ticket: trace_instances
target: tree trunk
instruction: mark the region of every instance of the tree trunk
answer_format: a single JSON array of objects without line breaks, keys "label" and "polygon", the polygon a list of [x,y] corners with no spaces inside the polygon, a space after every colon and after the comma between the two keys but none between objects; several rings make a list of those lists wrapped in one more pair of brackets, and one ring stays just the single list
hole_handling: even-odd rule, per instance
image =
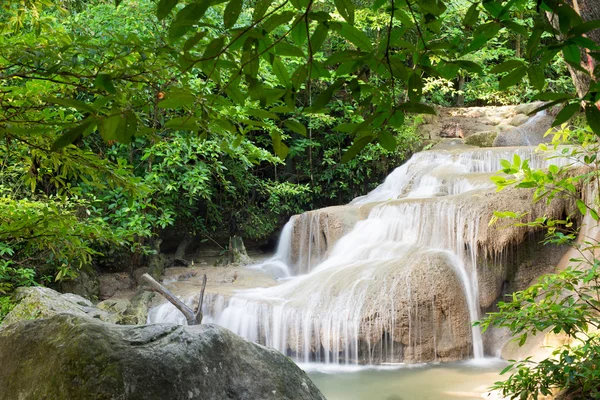
[{"label": "tree trunk", "polygon": [[[600,2],[597,0],[571,0],[571,4],[573,8],[582,18],[584,22],[600,19]],[[578,94],[581,97],[587,93],[590,85],[590,76],[584,72],[576,70],[568,65],[568,69],[572,78]],[[585,50],[581,50],[581,66],[593,76],[594,69],[597,63]],[[592,40],[597,44],[600,44],[600,29],[596,29],[587,33],[585,36]],[[557,17],[549,15],[550,22],[556,27],[558,22]]]},{"label": "tree trunk", "polygon": [[[460,77],[459,75],[458,81],[457,90],[462,92],[464,89],[465,81],[465,77],[461,75]],[[459,106],[464,106],[464,94],[462,93],[458,93],[456,99],[456,105]]]}]

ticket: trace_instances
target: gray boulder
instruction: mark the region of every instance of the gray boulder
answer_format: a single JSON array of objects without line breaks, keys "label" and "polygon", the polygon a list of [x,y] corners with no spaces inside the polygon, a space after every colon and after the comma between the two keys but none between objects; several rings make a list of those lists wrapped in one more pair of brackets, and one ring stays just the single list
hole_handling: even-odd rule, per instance
[{"label": "gray boulder", "polygon": [[70,293],[62,294],[51,289],[43,287],[21,287],[16,290],[13,296],[17,304],[13,310],[6,316],[2,323],[4,325],[9,325],[24,320],[30,320],[40,318],[46,318],[61,313],[66,313],[83,317],[88,317],[100,319],[107,322],[117,322],[116,316],[110,313],[97,308],[88,300],[78,295]]},{"label": "gray boulder", "polygon": [[221,400],[246,399],[278,400],[325,399],[303,371],[288,358],[276,351],[248,342],[229,331],[216,325],[201,325],[190,327],[166,324],[139,326],[122,326],[106,323],[92,318],[69,314],[59,314],[49,318],[21,322],[3,327],[0,333],[0,400],[29,399],[94,399],[98,400],[107,399]]}]

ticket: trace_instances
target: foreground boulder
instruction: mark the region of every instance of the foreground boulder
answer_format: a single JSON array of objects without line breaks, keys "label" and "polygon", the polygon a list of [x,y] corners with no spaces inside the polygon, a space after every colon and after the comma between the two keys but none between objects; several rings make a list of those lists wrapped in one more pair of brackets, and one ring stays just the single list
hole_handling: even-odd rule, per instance
[{"label": "foreground boulder", "polygon": [[27,399],[128,399],[200,399],[207,400],[248,399],[278,400],[325,399],[306,375],[288,358],[276,351],[248,342],[229,331],[216,325],[202,325],[188,327],[166,324],[139,326],[120,326],[85,317],[68,314],[59,314],[49,318],[27,321],[3,326],[0,333],[0,400]]}]

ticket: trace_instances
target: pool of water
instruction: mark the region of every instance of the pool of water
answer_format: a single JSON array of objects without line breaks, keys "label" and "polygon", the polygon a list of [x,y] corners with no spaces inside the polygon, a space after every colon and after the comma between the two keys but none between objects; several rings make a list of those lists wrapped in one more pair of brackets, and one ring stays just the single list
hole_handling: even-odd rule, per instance
[{"label": "pool of water", "polygon": [[328,400],[448,400],[490,398],[484,396],[490,385],[501,379],[499,372],[507,365],[504,361],[496,359],[485,359],[481,360],[473,360],[457,363],[412,365],[394,365],[373,367],[333,366],[314,364],[300,365],[307,373]]}]

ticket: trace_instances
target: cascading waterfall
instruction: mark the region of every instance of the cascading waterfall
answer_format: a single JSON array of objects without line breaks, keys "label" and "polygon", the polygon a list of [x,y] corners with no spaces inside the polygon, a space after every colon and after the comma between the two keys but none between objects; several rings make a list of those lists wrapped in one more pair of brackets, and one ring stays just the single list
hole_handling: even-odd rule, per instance
[{"label": "cascading waterfall", "polygon": [[[359,197],[343,208],[349,213],[361,208],[369,209],[367,218],[357,222],[335,242],[329,238],[334,226],[317,211],[293,217],[283,230],[276,255],[265,263],[255,266],[281,277],[290,277],[277,286],[242,291],[230,296],[212,294],[206,298],[204,312],[208,321],[217,323],[252,341],[275,348],[300,360],[330,363],[385,363],[442,361],[484,356],[480,330],[471,326],[480,314],[477,270],[479,226],[483,223],[479,209],[469,206],[469,199],[489,193],[493,186],[488,177],[501,168],[500,159],[512,159],[514,153],[529,161],[531,168],[546,168],[548,154],[537,154],[531,148],[489,149],[420,152],[390,174],[383,184],[365,196]],[[150,311],[149,322],[170,321],[184,323],[172,306],[165,304]],[[552,164],[562,164],[558,158]]]}]

